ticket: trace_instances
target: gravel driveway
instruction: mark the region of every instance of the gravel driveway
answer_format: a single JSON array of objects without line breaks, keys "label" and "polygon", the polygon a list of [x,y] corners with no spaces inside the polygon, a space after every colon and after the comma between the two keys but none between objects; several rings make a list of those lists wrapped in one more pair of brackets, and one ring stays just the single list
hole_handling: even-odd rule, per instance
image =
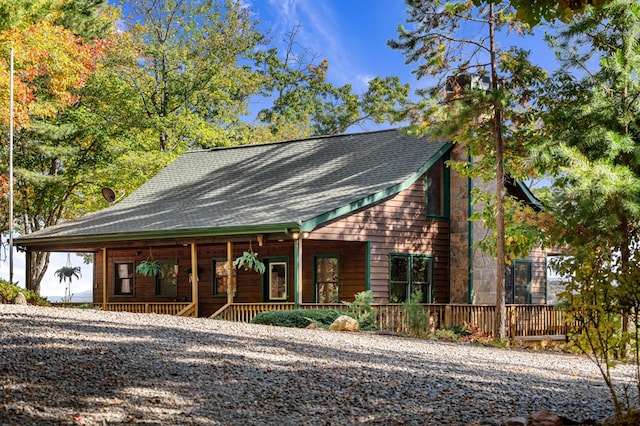
[{"label": "gravel driveway", "polygon": [[[83,424],[98,425],[128,423],[175,425],[284,425],[405,424],[418,425],[471,424],[482,419],[504,419],[510,416],[526,416],[538,410],[547,410],[577,420],[606,418],[613,412],[608,392],[594,365],[584,357],[547,352],[500,349],[361,333],[343,333],[320,330],[293,329],[159,315],[8,305],[0,305],[0,424]],[[633,377],[630,367],[618,367],[615,373],[628,378]]]}]

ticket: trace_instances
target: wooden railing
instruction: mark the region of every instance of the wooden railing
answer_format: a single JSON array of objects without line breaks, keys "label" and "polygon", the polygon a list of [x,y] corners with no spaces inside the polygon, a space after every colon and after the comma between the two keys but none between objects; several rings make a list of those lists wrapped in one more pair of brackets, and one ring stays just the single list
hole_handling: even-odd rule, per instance
[{"label": "wooden railing", "polygon": [[[567,332],[567,328],[565,312],[550,305],[507,305],[507,331],[508,337],[513,339],[521,337],[541,338],[548,337],[563,338]],[[466,325],[471,326],[484,333],[493,335],[496,327],[495,317],[496,313],[495,305],[441,304],[423,305],[425,311],[430,312],[432,328],[445,328],[460,325]],[[239,322],[249,322],[260,312],[271,310],[291,310],[295,308],[294,303],[243,303],[230,305],[216,318]],[[401,304],[373,305],[378,312],[378,321],[381,330],[399,333],[408,332],[404,318],[404,310]],[[300,304],[299,309],[328,309],[347,310],[345,304]]]},{"label": "wooden railing", "polygon": [[[105,310],[110,311],[138,313],[150,313],[174,315],[191,316],[195,304],[187,302],[124,302],[120,303],[107,303]],[[56,302],[51,304],[54,306],[76,308],[89,306],[95,309],[103,309],[103,303],[79,302]]]}]

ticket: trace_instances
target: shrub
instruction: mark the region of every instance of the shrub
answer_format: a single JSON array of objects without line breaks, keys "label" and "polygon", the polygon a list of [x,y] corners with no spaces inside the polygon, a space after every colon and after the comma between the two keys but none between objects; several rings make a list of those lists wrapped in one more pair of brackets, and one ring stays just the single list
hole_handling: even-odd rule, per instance
[{"label": "shrub", "polygon": [[424,337],[428,335],[430,327],[430,313],[424,309],[420,302],[423,296],[421,291],[416,291],[411,296],[409,300],[402,303],[405,317],[404,318],[406,326],[411,336],[420,337]]},{"label": "shrub", "polygon": [[50,302],[46,299],[41,297],[33,291],[21,288],[4,280],[0,280],[0,303],[12,303],[18,293],[22,293],[25,297],[28,303],[34,305],[46,306],[50,306]]},{"label": "shrub", "polygon": [[379,312],[371,307],[374,298],[374,294],[370,289],[356,294],[353,302],[343,302],[353,314],[354,318],[358,320],[360,329],[363,330],[374,330],[378,329],[377,317]]},{"label": "shrub", "polygon": [[349,315],[349,313],[336,310],[307,310],[298,309],[294,310],[267,311],[257,314],[251,322],[255,324],[259,324],[299,328],[305,328],[313,322],[323,327],[327,327],[341,315]]}]

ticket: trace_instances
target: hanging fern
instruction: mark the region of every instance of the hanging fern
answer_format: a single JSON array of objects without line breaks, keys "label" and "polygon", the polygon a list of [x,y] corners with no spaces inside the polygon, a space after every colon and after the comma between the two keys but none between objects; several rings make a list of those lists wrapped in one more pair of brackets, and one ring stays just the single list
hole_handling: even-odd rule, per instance
[{"label": "hanging fern", "polygon": [[67,281],[72,282],[72,278],[75,277],[79,279],[82,276],[81,271],[81,267],[63,266],[54,272],[54,275],[59,278],[60,282]]},{"label": "hanging fern", "polygon": [[159,262],[154,260],[145,260],[140,263],[136,268],[136,272],[144,276],[154,276],[158,275],[163,276],[164,274],[163,268]]},{"label": "hanging fern", "polygon": [[250,248],[250,251],[244,251],[242,256],[239,257],[234,260],[234,266],[237,268],[244,267],[245,271],[254,270],[260,274],[264,274],[265,270],[265,264],[258,259],[258,253],[253,252]]}]

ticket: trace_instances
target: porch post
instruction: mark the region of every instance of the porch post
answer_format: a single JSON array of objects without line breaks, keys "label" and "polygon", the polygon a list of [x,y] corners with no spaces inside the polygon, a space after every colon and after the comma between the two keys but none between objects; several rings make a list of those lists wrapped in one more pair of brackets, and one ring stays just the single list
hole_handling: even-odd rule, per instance
[{"label": "porch post", "polygon": [[194,317],[198,317],[198,271],[197,267],[198,263],[197,254],[197,246],[194,241],[191,245],[191,260],[192,282],[192,303],[194,303]]},{"label": "porch post", "polygon": [[102,280],[102,310],[105,311],[107,310],[107,247],[102,248],[103,253],[103,257]]},{"label": "porch post", "polygon": [[294,300],[295,306],[297,309],[302,302],[302,235],[296,240],[294,240],[294,272],[295,276],[294,281]]},{"label": "porch post", "polygon": [[233,271],[234,267],[233,262],[233,244],[231,241],[227,241],[227,271],[228,269],[227,276],[227,304],[233,304],[234,293],[235,291],[235,287],[233,283]]},{"label": "porch post", "polygon": [[25,268],[26,274],[25,278],[26,288],[29,289],[31,288],[31,276],[32,264],[31,266],[32,260],[32,252],[30,248],[27,248],[25,255]]}]

